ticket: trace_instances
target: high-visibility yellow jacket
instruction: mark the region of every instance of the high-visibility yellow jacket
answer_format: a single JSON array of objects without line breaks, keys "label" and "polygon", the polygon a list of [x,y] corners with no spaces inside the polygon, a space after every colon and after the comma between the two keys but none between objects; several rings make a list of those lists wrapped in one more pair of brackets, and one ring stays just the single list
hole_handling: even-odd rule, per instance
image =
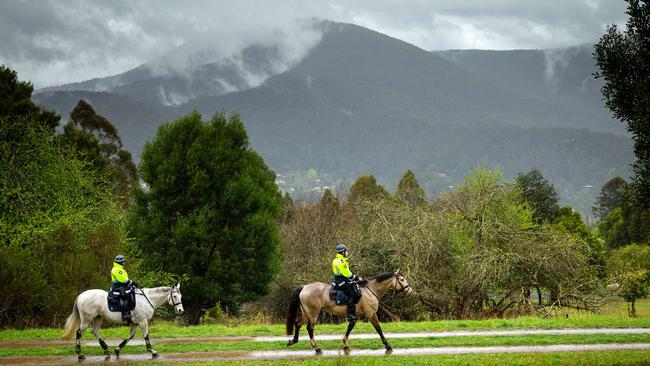
[{"label": "high-visibility yellow jacket", "polygon": [[112,281],[114,282],[127,283],[129,280],[128,275],[123,266],[117,263],[114,263],[111,273]]},{"label": "high-visibility yellow jacket", "polygon": [[334,275],[338,275],[343,276],[349,279],[352,279],[353,275],[349,268],[348,259],[341,254],[337,253],[336,257],[332,263],[332,268]]}]

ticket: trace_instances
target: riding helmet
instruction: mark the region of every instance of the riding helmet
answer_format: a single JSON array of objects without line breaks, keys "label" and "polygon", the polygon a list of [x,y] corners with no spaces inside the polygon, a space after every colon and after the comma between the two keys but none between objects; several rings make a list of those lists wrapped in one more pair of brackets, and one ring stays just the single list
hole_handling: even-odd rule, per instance
[{"label": "riding helmet", "polygon": [[120,264],[120,265],[124,265],[125,263],[125,259],[123,255],[117,255],[114,260],[114,262]]},{"label": "riding helmet", "polygon": [[344,244],[341,243],[336,246],[336,251],[337,253],[341,253],[347,251],[348,251],[348,247]]}]

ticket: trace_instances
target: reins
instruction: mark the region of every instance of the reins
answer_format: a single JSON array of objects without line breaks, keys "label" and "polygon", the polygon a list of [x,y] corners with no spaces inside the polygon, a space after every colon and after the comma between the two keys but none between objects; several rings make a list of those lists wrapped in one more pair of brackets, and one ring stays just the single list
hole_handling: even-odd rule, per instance
[{"label": "reins", "polygon": [[137,287],[141,292],[142,293],[138,293],[136,292],[137,295],[142,295],[147,301],[154,311],[155,309],[155,308],[150,301],[144,292],[143,288]]}]

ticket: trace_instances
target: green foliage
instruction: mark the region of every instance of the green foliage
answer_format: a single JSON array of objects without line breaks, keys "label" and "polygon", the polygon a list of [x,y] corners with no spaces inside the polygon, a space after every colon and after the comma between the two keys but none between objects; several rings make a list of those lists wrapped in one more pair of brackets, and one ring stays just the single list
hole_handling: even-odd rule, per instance
[{"label": "green foliage", "polygon": [[33,85],[28,82],[19,82],[16,72],[0,64],[0,116],[26,117],[30,120],[38,121],[44,127],[53,131],[59,123],[60,116],[55,113],[36,106],[31,100],[33,89]]},{"label": "green foliage", "polygon": [[396,194],[395,194],[397,198],[406,204],[413,206],[418,206],[426,203],[426,196],[424,190],[420,186],[416,178],[414,173],[409,169],[404,174],[402,178],[398,184]]},{"label": "green foliage", "polygon": [[113,183],[115,192],[124,206],[129,206],[131,188],[137,183],[137,173],[135,164],[132,159],[130,152],[122,149],[122,143],[116,128],[104,117],[96,113],[87,102],[80,100],[70,114],[71,120],[65,125],[63,134],[59,137],[63,143],[72,146],[81,158],[91,163],[97,171],[107,176]]},{"label": "green foliage", "polygon": [[605,243],[605,247],[608,249],[615,249],[630,243],[629,237],[627,231],[627,226],[623,216],[622,209],[618,207],[609,212],[609,214],[598,225],[598,230]]},{"label": "green foliage", "polygon": [[85,162],[72,158],[74,152],[57,144],[52,131],[33,117],[0,117],[0,244],[2,275],[6,285],[0,288],[0,297],[6,300],[0,310],[1,325],[57,324],[65,318],[77,294],[87,288],[106,287],[112,255],[119,249],[124,234],[120,211],[113,201],[110,187]]},{"label": "green foliage", "polygon": [[624,33],[619,32],[616,25],[609,26],[606,32],[595,46],[595,56],[597,64],[600,70],[596,75],[604,80],[605,84],[602,89],[608,107],[618,119],[625,123],[633,138],[636,160],[633,166],[634,176],[632,183],[636,205],[646,209],[650,209],[650,128],[650,90],[648,86],[650,82],[650,27],[650,3],[643,0],[625,0],[628,4],[627,11],[628,19]]},{"label": "green foliage", "polygon": [[604,251],[604,241],[594,236],[589,230],[583,221],[579,212],[573,210],[571,207],[566,206],[559,209],[555,224],[564,231],[572,234],[589,245],[591,248],[591,257],[589,263],[595,267],[600,278],[604,278],[606,274]]},{"label": "green foliage", "polygon": [[161,126],[155,138],[145,145],[140,168],[141,176],[149,188],[137,191],[134,213],[130,225],[142,254],[143,264],[148,270],[161,270],[181,276],[188,276],[183,291],[185,308],[191,322],[197,322],[203,310],[219,303],[233,311],[243,302],[253,300],[267,293],[269,284],[277,270],[279,262],[278,252],[279,236],[277,224],[282,207],[282,198],[274,182],[274,175],[255,152],[250,149],[247,135],[243,125],[236,114],[227,118],[222,114],[215,114],[211,120],[204,123],[198,113],[192,113],[172,123]]},{"label": "green foliage", "polygon": [[628,188],[625,180],[620,177],[615,177],[608,181],[602,188],[594,206],[593,209],[594,214],[597,219],[605,219],[610,212],[616,208],[622,206],[625,193]]},{"label": "green foliage", "polygon": [[650,246],[639,244],[632,244],[613,251],[608,261],[608,268],[612,280],[619,283],[619,293],[629,304],[628,314],[632,317],[636,316],[635,302],[639,299],[647,297],[650,284]]},{"label": "green foliage", "polygon": [[559,208],[557,192],[551,183],[544,178],[539,170],[534,169],[525,174],[520,174],[516,177],[515,181],[522,191],[522,199],[529,204],[534,211],[534,219],[536,223],[549,223],[553,222],[558,214]]},{"label": "green foliage", "polygon": [[361,176],[352,184],[346,197],[346,205],[352,207],[356,206],[365,201],[386,198],[390,196],[385,188],[377,183],[375,177],[371,174],[366,176]]}]

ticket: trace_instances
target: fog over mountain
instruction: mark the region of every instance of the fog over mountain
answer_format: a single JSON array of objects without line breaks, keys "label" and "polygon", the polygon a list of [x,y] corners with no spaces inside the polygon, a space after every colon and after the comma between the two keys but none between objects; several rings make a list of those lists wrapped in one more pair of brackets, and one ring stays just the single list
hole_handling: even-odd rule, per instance
[{"label": "fog over mountain", "polygon": [[[432,194],[448,189],[478,164],[500,167],[508,178],[536,167],[556,186],[563,200],[587,213],[600,185],[615,175],[627,176],[632,156],[631,143],[618,122],[612,120],[600,101],[598,81],[589,78],[594,69],[589,46],[533,51],[451,51],[429,52],[408,43],[362,27],[343,23],[318,21],[308,26],[303,22],[305,47],[293,48],[284,44],[254,43],[229,54],[211,51],[210,47],[179,47],[173,54],[151,61],[123,74],[40,90],[34,97],[36,102],[67,115],[79,99],[85,99],[116,124],[126,146],[138,156],[146,139],[151,138],[160,124],[195,110],[201,112],[206,119],[216,111],[240,112],[253,146],[277,173],[314,168],[350,182],[361,174],[375,174],[380,182],[392,188],[406,168],[413,169],[423,186]],[[180,59],[183,67],[168,67]]]}]

